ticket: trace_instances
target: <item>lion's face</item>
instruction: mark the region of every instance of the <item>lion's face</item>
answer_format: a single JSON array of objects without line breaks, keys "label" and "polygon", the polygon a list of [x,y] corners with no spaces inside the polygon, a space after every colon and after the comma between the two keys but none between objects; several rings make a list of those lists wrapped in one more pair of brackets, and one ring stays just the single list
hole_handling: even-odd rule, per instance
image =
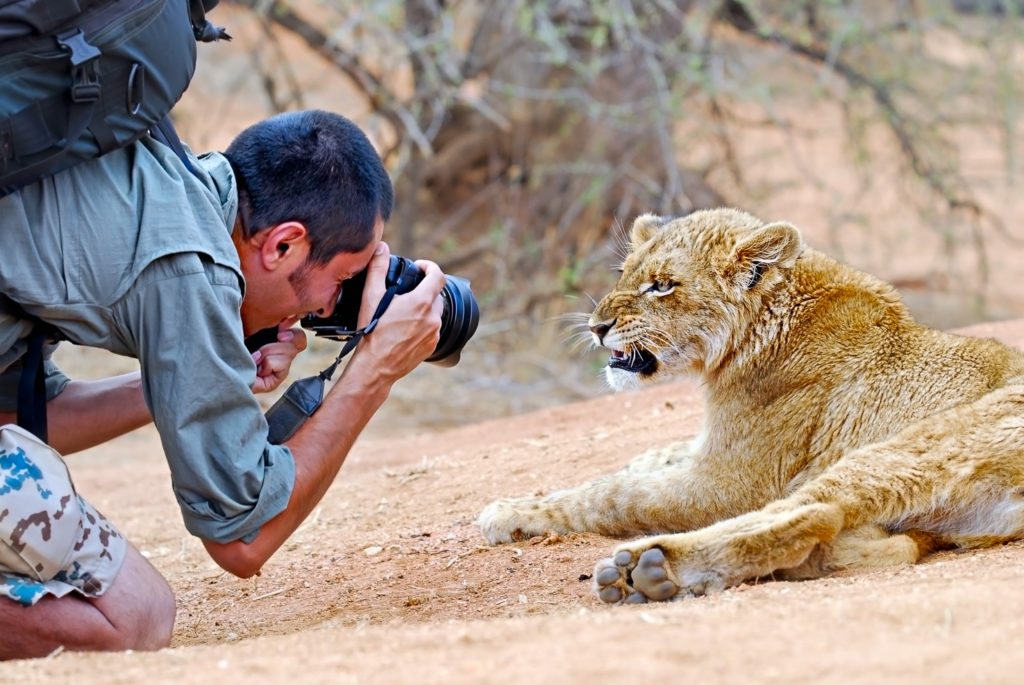
[{"label": "lion's face", "polygon": [[764,296],[780,284],[786,277],[803,248],[799,232],[786,223],[764,224],[750,215],[731,209],[701,211],[679,219],[643,215],[634,222],[630,235],[631,248],[621,267],[622,274],[614,290],[602,299],[590,317],[589,326],[596,344],[612,351],[605,373],[610,386],[618,390],[636,387],[643,382],[681,373],[701,373],[715,367],[746,334],[751,324],[759,319]]}]

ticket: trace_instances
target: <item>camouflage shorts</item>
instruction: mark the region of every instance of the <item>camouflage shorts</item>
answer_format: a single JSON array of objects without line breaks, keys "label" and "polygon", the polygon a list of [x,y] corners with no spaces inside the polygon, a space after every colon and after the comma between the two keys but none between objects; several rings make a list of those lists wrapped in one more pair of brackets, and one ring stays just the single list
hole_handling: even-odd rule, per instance
[{"label": "camouflage shorts", "polygon": [[0,426],[0,594],[28,607],[49,593],[60,597],[76,591],[88,597],[98,597],[104,593],[118,572],[125,556],[125,541],[122,535],[100,514],[76,493],[65,464],[56,452],[29,433],[13,425]]}]

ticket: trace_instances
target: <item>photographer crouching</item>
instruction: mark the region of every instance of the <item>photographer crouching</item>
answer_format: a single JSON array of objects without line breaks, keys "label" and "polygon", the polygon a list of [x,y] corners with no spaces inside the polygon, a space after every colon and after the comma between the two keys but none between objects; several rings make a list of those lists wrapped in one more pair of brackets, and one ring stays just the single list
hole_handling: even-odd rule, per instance
[{"label": "photographer crouching", "polygon": [[[152,421],[158,431],[186,528],[201,540],[215,562],[238,577],[254,576],[323,497],[361,431],[389,394],[392,385],[424,360],[452,363],[476,326],[476,304],[464,280],[446,277],[435,263],[393,257],[381,237],[392,209],[393,189],[383,164],[365,135],[348,119],[321,110],[282,114],[245,129],[223,154],[189,155],[193,172],[170,149],[149,137],[0,197],[0,229],[5,248],[0,263],[0,601],[0,658],[40,657],[58,649],[157,649],[170,643],[176,603],[167,581],[108,520],[75,493],[63,456],[103,442]],[[254,393],[277,389],[307,340],[299,324],[342,342],[350,360],[325,396],[322,384],[336,364],[310,384],[299,381],[265,417]],[[48,359],[58,339],[138,358],[141,372],[95,381],[71,381]],[[44,400],[42,439],[15,425],[33,388]]]}]

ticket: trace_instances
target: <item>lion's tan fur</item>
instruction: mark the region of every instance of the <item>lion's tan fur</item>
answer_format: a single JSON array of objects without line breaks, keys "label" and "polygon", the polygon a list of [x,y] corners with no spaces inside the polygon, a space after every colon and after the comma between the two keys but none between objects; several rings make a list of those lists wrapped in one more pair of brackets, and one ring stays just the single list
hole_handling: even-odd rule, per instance
[{"label": "lion's tan fur", "polygon": [[[607,601],[636,600],[638,588],[649,600],[699,593],[762,576],[814,577],[835,569],[910,562],[937,546],[980,546],[1024,537],[1024,354],[994,341],[956,336],[927,328],[913,321],[893,287],[805,246],[798,230],[785,222],[766,223],[735,209],[701,211],[677,220],[642,215],[631,229],[631,248],[617,286],[597,306],[589,322],[599,343],[643,364],[642,350],[656,358],[656,366],[639,373],[608,365],[607,380],[616,390],[679,374],[697,376],[705,390],[706,410],[702,432],[693,440],[642,454],[622,471],[549,496],[495,501],[481,513],[478,523],[492,545],[552,529],[559,532],[592,531],[615,536],[667,533],[624,544],[598,566],[598,593]],[[664,577],[670,590],[643,589],[645,580]]]}]

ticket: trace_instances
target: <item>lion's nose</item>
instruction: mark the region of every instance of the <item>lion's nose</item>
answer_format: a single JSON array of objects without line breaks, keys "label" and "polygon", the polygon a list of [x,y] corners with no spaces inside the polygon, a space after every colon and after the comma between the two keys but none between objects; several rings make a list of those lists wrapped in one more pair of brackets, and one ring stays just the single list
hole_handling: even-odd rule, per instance
[{"label": "lion's nose", "polygon": [[600,322],[592,324],[589,327],[591,331],[596,337],[599,343],[603,343],[603,339],[615,323],[615,318],[609,322]]}]

